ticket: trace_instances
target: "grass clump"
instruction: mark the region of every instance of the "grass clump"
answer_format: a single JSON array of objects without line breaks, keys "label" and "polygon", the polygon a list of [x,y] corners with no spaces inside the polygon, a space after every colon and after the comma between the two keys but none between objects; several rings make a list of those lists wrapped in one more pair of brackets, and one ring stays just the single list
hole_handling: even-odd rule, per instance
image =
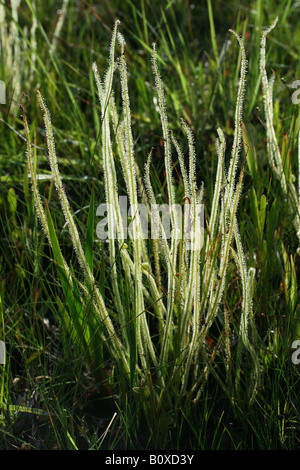
[{"label": "grass clump", "polygon": [[[234,138],[228,171],[225,162],[225,138],[220,128],[216,143],[218,166],[212,208],[206,232],[200,223],[199,211],[203,196],[203,188],[198,190],[195,172],[196,158],[193,133],[186,122],[181,123],[188,140],[189,154],[189,169],[185,167],[183,152],[173,134],[174,148],[178,153],[182,174],[184,199],[188,200],[190,214],[183,216],[183,229],[179,237],[181,216],[174,209],[177,203],[172,164],[172,142],[169,128],[162,80],[159,74],[155,45],[153,45],[152,62],[164,143],[167,200],[171,226],[170,242],[159,216],[157,199],[151,183],[150,154],[146,165],[145,185],[149,198],[144,197],[145,206],[152,215],[159,233],[154,257],[152,239],[145,243],[138,203],[138,187],[137,166],[135,161],[125,55],[125,41],[118,31],[118,20],[113,31],[108,69],[102,82],[95,62],[93,66],[100,101],[102,132],[102,152],[106,197],[111,287],[114,300],[114,312],[110,310],[96,283],[92,270],[92,252],[89,259],[84,251],[58,168],[50,113],[39,90],[38,98],[44,118],[51,171],[74,250],[84,275],[84,282],[72,272],[61,252],[48,206],[44,211],[35,174],[29,130],[25,111],[23,115],[28,146],[28,166],[38,216],[52,248],[54,258],[59,268],[69,309],[64,312],[74,329],[76,339],[90,349],[91,328],[99,330],[98,341],[105,344],[112,360],[116,361],[123,384],[150,399],[144,410],[153,433],[163,415],[172,419],[171,414],[185,398],[186,402],[199,401],[204,385],[211,374],[232,402],[245,395],[252,403],[260,380],[257,345],[251,341],[255,336],[252,306],[252,285],[256,269],[247,268],[245,254],[241,243],[237,219],[237,209],[242,187],[243,168],[238,178],[237,173],[242,134],[241,120],[246,74],[246,56],[242,39],[234,32],[242,51],[241,72],[237,95]],[[240,318],[234,322],[226,310],[222,309],[222,299],[227,283],[232,281],[228,273],[228,265],[235,263],[241,284],[241,305]],[[115,159],[120,160],[133,218],[131,237],[125,244],[119,203]],[[119,116],[115,104],[113,91],[114,75],[118,67],[121,75],[122,110]],[[240,380],[244,353],[253,364],[242,384]],[[215,345],[211,350],[206,343],[212,327],[216,328]],[[91,307],[91,327],[83,312],[87,302]],[[224,363],[215,368],[215,362],[220,359],[221,347],[226,351]],[[115,46],[117,38],[120,45],[120,59],[115,62]],[[97,368],[101,365],[97,353],[93,352],[92,365]],[[116,145],[114,150],[110,131],[115,125]],[[120,293],[121,278],[125,281],[127,292]],[[233,331],[238,337],[237,347],[232,346]],[[192,224],[192,239],[188,240],[189,233],[188,224]],[[89,226],[89,239],[93,239],[93,226]],[[154,266],[159,273],[160,283],[153,271]]]}]

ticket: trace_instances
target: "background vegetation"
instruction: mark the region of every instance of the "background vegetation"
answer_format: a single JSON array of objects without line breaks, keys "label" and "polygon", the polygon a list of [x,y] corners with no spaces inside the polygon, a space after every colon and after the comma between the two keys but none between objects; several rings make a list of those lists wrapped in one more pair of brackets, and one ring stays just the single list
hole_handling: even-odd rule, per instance
[{"label": "background vegetation", "polygon": [[[191,410],[180,406],[175,421],[170,421],[164,447],[172,449],[300,449],[299,365],[292,364],[292,342],[300,338],[300,315],[298,290],[299,268],[298,242],[290,213],[267,159],[266,134],[259,68],[261,30],[279,16],[278,24],[268,40],[267,57],[268,73],[275,73],[274,96],[274,123],[280,147],[294,173],[298,175],[298,156],[299,106],[291,101],[292,89],[287,86],[300,77],[300,34],[298,26],[300,2],[251,1],[239,2],[172,0],[164,2],[146,0],[93,2],[74,0],[67,2],[65,19],[56,41],[57,25],[62,13],[62,2],[21,0],[16,21],[9,2],[2,2],[6,13],[7,38],[2,34],[0,77],[6,84],[6,105],[0,105],[0,160],[1,164],[0,203],[1,236],[0,255],[0,337],[7,346],[7,363],[0,366],[0,448],[65,449],[131,449],[160,448],[160,434],[150,431],[144,419],[142,399],[132,391],[127,391],[110,358],[103,351],[102,366],[95,372],[88,366],[87,353],[74,344],[62,314],[62,290],[46,239],[37,221],[26,166],[26,143],[20,103],[26,108],[39,167],[41,193],[48,202],[56,226],[60,227],[59,240],[64,252],[78,269],[53,186],[47,161],[43,119],[36,97],[36,89],[41,91],[50,109],[55,132],[58,161],[68,197],[76,215],[81,233],[86,233],[92,186],[98,204],[104,191],[99,138],[101,127],[98,102],[91,63],[95,60],[102,74],[106,70],[110,39],[115,19],[119,19],[127,45],[126,51],[137,162],[142,172],[151,147],[155,148],[152,166],[155,170],[155,190],[164,191],[163,143],[160,120],[153,97],[154,84],[151,62],[152,42],[156,43],[161,73],[164,81],[170,128],[178,131],[182,116],[191,127],[196,137],[197,179],[205,183],[204,203],[210,208],[218,159],[215,150],[216,129],[221,126],[230,146],[233,136],[235,100],[241,56],[238,46],[228,31],[231,27],[244,38],[249,60],[243,119],[248,151],[238,217],[242,243],[250,264],[256,267],[253,307],[260,344],[262,383],[254,405],[242,400],[232,406],[216,383],[211,383],[201,400]],[[94,248],[94,273],[102,292],[114,306],[109,295],[108,260],[105,250]],[[238,284],[233,281],[225,294],[232,311],[239,306]]]}]

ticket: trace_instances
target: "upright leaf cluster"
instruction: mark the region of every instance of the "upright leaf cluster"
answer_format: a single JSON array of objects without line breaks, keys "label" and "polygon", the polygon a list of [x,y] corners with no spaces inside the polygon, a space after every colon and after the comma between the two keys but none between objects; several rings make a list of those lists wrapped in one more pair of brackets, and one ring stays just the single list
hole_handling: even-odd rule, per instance
[{"label": "upright leaf cluster", "polygon": [[[101,294],[83,249],[70,205],[64,189],[58,167],[50,113],[39,91],[38,98],[44,118],[51,171],[74,249],[89,287],[88,291],[78,278],[82,305],[88,294],[92,292],[92,305],[101,325],[102,336],[111,355],[130,378],[130,384],[148,389],[158,409],[164,396],[169,405],[173,402],[171,390],[175,395],[198,399],[211,373],[231,399],[241,388],[240,373],[243,366],[243,352],[252,360],[251,384],[247,384],[248,397],[252,400],[259,382],[260,374],[256,345],[251,342],[249,332],[253,328],[252,295],[255,270],[248,266],[239,233],[237,211],[242,189],[243,169],[240,160],[242,115],[247,63],[243,40],[234,32],[241,48],[242,58],[236,103],[234,137],[229,164],[225,162],[226,142],[221,128],[217,130],[216,148],[218,164],[210,214],[206,214],[207,227],[202,226],[199,211],[203,202],[204,183],[198,187],[196,173],[197,156],[194,136],[188,124],[182,120],[182,128],[188,143],[187,168],[184,153],[177,137],[170,132],[164,88],[158,65],[156,47],[153,43],[152,65],[163,138],[167,196],[171,227],[171,237],[167,234],[160,218],[160,207],[152,184],[151,163],[151,151],[145,165],[144,181],[148,198],[146,202],[150,216],[159,235],[157,239],[145,240],[138,206],[140,201],[137,164],[135,158],[126,57],[125,40],[118,30],[120,22],[116,20],[111,42],[108,68],[102,80],[96,62],[92,65],[98,92],[102,127],[101,144],[109,233],[116,234],[109,238],[107,246],[109,255],[112,292],[115,308],[111,311],[106,300]],[[241,285],[240,316],[234,321],[224,302],[226,284],[231,281],[227,266],[235,262]],[[53,235],[41,201],[32,162],[30,137],[25,113],[24,119],[28,145],[28,164],[38,216],[52,246]],[[126,244],[123,229],[116,164],[120,164],[132,214],[132,231]],[[173,173],[173,160],[178,157],[185,195],[181,201],[176,201],[176,186]],[[120,111],[116,105],[113,86],[117,72],[120,78],[122,105]],[[217,324],[219,333],[212,348],[208,344],[210,331],[213,324]],[[74,283],[67,261],[60,257],[61,264],[73,289]],[[120,278],[124,279],[130,302],[124,302]],[[226,371],[216,367],[216,359],[221,357]],[[231,339],[234,331],[238,337],[238,345],[235,350]],[[120,57],[115,58],[117,43],[120,49]],[[154,330],[150,315],[157,321]]]}]

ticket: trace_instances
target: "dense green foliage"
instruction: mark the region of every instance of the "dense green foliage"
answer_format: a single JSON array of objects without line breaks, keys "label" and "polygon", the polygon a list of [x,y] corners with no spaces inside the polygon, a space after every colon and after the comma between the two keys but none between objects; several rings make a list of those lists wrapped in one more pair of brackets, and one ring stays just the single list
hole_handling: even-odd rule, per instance
[{"label": "dense green foliage", "polygon": [[[0,104],[1,129],[0,148],[1,176],[0,209],[1,231],[0,258],[0,340],[6,341],[7,363],[0,366],[0,448],[74,449],[78,448],[105,449],[171,448],[176,449],[293,449],[300,447],[299,365],[292,362],[293,342],[300,338],[298,223],[297,206],[290,203],[290,190],[285,193],[282,180],[299,190],[299,105],[291,99],[295,88],[288,87],[300,76],[300,33],[297,27],[298,3],[266,1],[231,2],[211,1],[130,1],[94,2],[69,0],[60,36],[54,41],[62,2],[22,0],[16,17],[9,2],[3,2],[7,17],[2,17],[0,77],[6,84],[6,104]],[[88,279],[82,274],[51,174],[48,158],[46,113],[41,94],[50,111],[59,170],[83,246],[85,257],[111,318],[119,312],[117,292],[126,312],[135,312],[130,290],[122,272],[122,251],[113,256],[95,237],[96,207],[105,200],[105,170],[103,162],[103,131],[105,112],[92,65],[96,61],[101,78],[107,69],[112,34],[116,19],[120,20],[119,28],[126,41],[124,53],[116,46],[116,61],[126,57],[135,160],[142,177],[152,147],[150,174],[153,192],[164,200],[169,193],[164,154],[165,147],[151,58],[155,41],[158,70],[163,80],[169,128],[181,145],[184,158],[188,163],[191,150],[187,136],[190,129],[195,138],[195,167],[197,184],[204,183],[203,201],[208,229],[222,144],[220,135],[226,138],[225,167],[228,172],[236,128],[235,115],[238,87],[243,56],[238,42],[229,29],[236,31],[243,38],[248,60],[241,132],[240,158],[236,179],[243,177],[237,209],[239,236],[247,267],[255,268],[250,319],[249,340],[254,346],[260,372],[255,395],[249,403],[248,387],[253,385],[253,357],[237,347],[244,299],[242,272],[232,260],[228,265],[226,286],[220,307],[228,322],[215,321],[205,337],[210,376],[195,404],[189,394],[181,394],[181,381],[172,375],[172,361],[176,362],[176,349],[163,354],[168,360],[162,371],[174,380],[166,385],[167,399],[161,390],[160,373],[150,364],[147,386],[139,386],[136,368],[139,354],[137,332],[127,317],[126,339],[129,352],[129,380],[103,339],[105,332],[95,316]],[[267,120],[260,63],[262,30],[272,23],[277,15],[278,23],[266,40],[266,71],[269,78],[273,76],[272,122]],[[38,219],[30,175],[30,161],[37,180],[49,232],[43,231]],[[177,154],[173,148],[173,173],[176,199],[180,202],[186,190]],[[127,193],[119,157],[118,135],[116,131],[111,140],[112,155],[115,159],[119,194]],[[274,128],[283,167],[281,174],[270,163],[270,152],[275,152],[270,125]],[[151,308],[148,320],[154,346],[159,351],[160,337]],[[232,362],[219,346],[232,327]],[[122,109],[120,77],[114,83],[116,109]],[[63,267],[67,259],[74,284],[71,296]],[[26,156],[29,139],[32,145],[31,159]],[[238,259],[240,251],[232,245],[231,251]],[[167,267],[163,265],[162,282],[167,278]],[[81,302],[82,292],[86,292],[86,303]],[[219,152],[214,144],[219,136]],[[195,356],[188,365],[195,366]]]}]

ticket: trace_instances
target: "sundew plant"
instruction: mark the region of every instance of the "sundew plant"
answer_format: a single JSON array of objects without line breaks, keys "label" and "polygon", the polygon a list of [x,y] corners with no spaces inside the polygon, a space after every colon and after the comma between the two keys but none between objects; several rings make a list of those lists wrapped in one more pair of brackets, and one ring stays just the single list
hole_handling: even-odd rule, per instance
[{"label": "sundew plant", "polygon": [[[274,125],[273,110],[273,89],[276,76],[274,74],[268,79],[266,68],[266,40],[267,36],[274,28],[278,21],[278,16],[269,28],[264,31],[261,38],[260,68],[262,77],[262,81],[267,140],[267,153],[270,166],[275,176],[280,182],[282,192],[287,203],[288,209],[293,218],[293,222],[298,240],[300,243],[300,154],[300,131],[298,135],[298,191],[295,186],[296,178],[293,173],[291,163],[287,155],[280,150],[277,139]],[[298,254],[300,251],[300,247],[298,247]]]},{"label": "sundew plant", "polygon": [[[44,204],[40,194],[34,159],[34,151],[25,110],[23,114],[27,143],[28,167],[38,218],[50,245],[65,298],[64,304],[58,299],[62,319],[69,327],[73,338],[88,355],[88,362],[96,368],[101,366],[103,348],[117,368],[121,384],[135,393],[136,400],[141,399],[150,427],[163,414],[170,416],[180,403],[192,404],[199,400],[209,380],[216,381],[232,404],[239,397],[253,402],[260,383],[260,369],[258,345],[252,305],[255,270],[248,262],[239,231],[238,208],[242,192],[245,157],[241,158],[242,140],[242,117],[247,68],[247,59],[243,40],[235,31],[229,30],[239,44],[241,52],[240,76],[237,88],[233,141],[230,153],[226,149],[226,138],[221,128],[217,128],[215,145],[218,161],[210,210],[204,214],[205,224],[201,224],[197,212],[203,203],[205,183],[196,180],[196,164],[201,165],[201,155],[196,155],[195,138],[189,125],[182,119],[182,129],[176,133],[170,131],[163,82],[160,73],[155,43],[152,50],[152,71],[164,145],[164,167],[166,179],[166,200],[162,201],[153,186],[152,160],[155,149],[149,148],[143,176],[135,161],[134,132],[131,121],[130,91],[128,85],[125,39],[119,31],[120,22],[116,20],[111,41],[108,69],[102,78],[96,62],[92,66],[99,98],[101,121],[101,156],[104,174],[104,194],[92,194],[86,236],[86,240],[81,240],[72,208],[66,194],[58,166],[50,112],[40,90],[37,95],[43,116],[48,147],[48,157],[54,182],[72,244],[82,271],[82,276],[78,275],[63,254],[48,204]],[[109,271],[111,291],[101,291],[94,273],[93,250],[100,249],[95,237],[95,200],[104,200],[107,205],[107,232],[116,234],[101,242],[101,249],[107,250],[110,266]],[[119,167],[131,210],[131,230],[129,236],[125,238],[120,201]],[[233,316],[224,299],[226,288],[235,276],[240,284],[240,300],[238,313]],[[147,208],[148,214],[159,235],[155,238],[144,238],[139,203]],[[160,216],[159,206],[163,201],[169,207],[170,237]],[[180,169],[184,195],[179,198],[173,166],[176,160]],[[121,109],[118,108],[115,94],[116,82],[121,84]],[[195,235],[192,240],[188,239],[190,223]],[[188,153],[184,153],[183,139],[187,141]],[[267,91],[266,106],[271,100]],[[272,153],[276,149],[271,141]]]},{"label": "sundew plant", "polygon": [[[22,86],[25,79],[32,86],[37,66],[41,62],[38,53],[37,32],[38,26],[36,13],[37,7],[37,2],[33,0],[30,6],[30,15],[32,18],[32,24],[29,31],[27,26],[22,27],[20,24],[19,11],[26,6],[26,1],[22,0],[11,0],[11,9],[3,2],[0,3],[0,48],[3,67],[1,70],[1,77],[12,91],[10,96],[6,98],[10,101],[10,114],[15,116],[18,111],[18,103],[20,103]],[[69,0],[64,0],[62,6],[61,12],[54,31],[52,40],[49,44],[51,52],[54,55],[57,44],[65,19]]]}]

